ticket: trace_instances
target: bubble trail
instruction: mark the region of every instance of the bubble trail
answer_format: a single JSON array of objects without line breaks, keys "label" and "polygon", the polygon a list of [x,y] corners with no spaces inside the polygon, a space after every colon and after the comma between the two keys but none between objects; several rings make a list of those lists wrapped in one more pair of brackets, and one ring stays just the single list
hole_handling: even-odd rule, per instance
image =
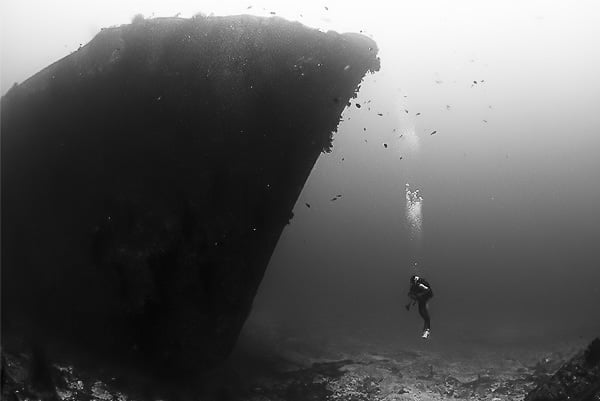
[{"label": "bubble trail", "polygon": [[422,214],[423,198],[419,189],[411,190],[410,185],[407,183],[405,187],[406,207],[406,216],[410,229],[411,237],[417,240],[420,240],[422,233],[422,226],[423,218]]}]

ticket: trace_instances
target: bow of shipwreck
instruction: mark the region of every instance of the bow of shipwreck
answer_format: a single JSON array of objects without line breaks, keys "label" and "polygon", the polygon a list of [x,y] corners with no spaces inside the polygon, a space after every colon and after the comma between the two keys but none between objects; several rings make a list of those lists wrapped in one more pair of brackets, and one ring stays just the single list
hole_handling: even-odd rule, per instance
[{"label": "bow of shipwreck", "polygon": [[2,143],[2,321],[3,347],[10,350],[31,342],[45,347],[49,353],[98,355],[152,365],[196,369],[210,366],[228,356],[251,309],[253,299],[283,228],[291,221],[293,206],[320,153],[328,151],[342,112],[366,73],[380,69],[375,42],[361,35],[318,31],[278,18],[235,16],[138,20],[132,24],[102,30],[91,42],[13,88],[2,99],[1,117]]}]

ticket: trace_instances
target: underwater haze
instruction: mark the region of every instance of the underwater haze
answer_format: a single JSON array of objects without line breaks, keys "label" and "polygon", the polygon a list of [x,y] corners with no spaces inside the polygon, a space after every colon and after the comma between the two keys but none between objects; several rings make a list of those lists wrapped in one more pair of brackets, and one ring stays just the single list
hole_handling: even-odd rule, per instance
[{"label": "underwater haze", "polygon": [[[597,112],[600,102],[600,28],[592,22],[599,8],[593,3],[454,3],[414,6],[394,15],[395,23],[376,39],[381,51],[382,71],[365,79],[355,105],[348,107],[334,140],[333,152],[320,157],[294,210],[295,217],[282,235],[254,304],[254,318],[318,330],[336,327],[351,335],[388,336],[398,341],[418,336],[421,324],[417,316],[404,312],[409,277],[414,273],[426,277],[433,287],[431,341],[472,341],[528,344],[598,334],[600,327],[600,278],[598,242],[600,238],[600,116]],[[416,207],[406,200],[407,184],[422,197]]]},{"label": "underwater haze", "polygon": [[[321,28],[370,34],[380,47],[381,71],[366,77],[355,103],[346,109],[334,141],[333,152],[321,155],[294,210],[295,216],[282,235],[255,301],[254,317],[297,326],[341,325],[351,331],[366,327],[407,335],[418,334],[418,320],[409,318],[402,308],[412,273],[425,275],[436,293],[431,305],[434,337],[493,336],[514,340],[589,333],[599,328],[600,278],[598,243],[600,236],[600,135],[600,75],[600,29],[595,20],[600,10],[596,2],[409,2],[360,4],[343,2],[294,2],[203,3],[187,2],[109,3],[96,10],[94,5],[8,1],[3,4],[2,67],[2,92],[91,38],[103,26],[125,23],[137,11],[149,16],[202,13],[276,15]],[[418,230],[414,230],[407,214],[406,183],[422,192]]]},{"label": "underwater haze", "polygon": [[[600,3],[592,1],[369,1],[239,2],[103,2],[103,6],[59,0],[51,4],[9,0],[2,5],[2,95],[12,86],[88,42],[100,27],[128,23],[133,15],[190,17],[196,13],[274,15],[326,30],[362,33],[374,39],[379,49],[380,71],[365,76],[357,96],[345,109],[330,152],[321,154],[302,191],[268,265],[236,349],[236,354],[285,348],[302,354],[307,344],[326,353],[330,343],[379,344],[406,349],[456,349],[471,345],[494,348],[553,346],[562,342],[581,344],[600,334],[600,25]],[[431,338],[421,339],[422,321],[416,310],[405,311],[411,275],[426,277],[435,294],[428,307],[431,314]]]}]

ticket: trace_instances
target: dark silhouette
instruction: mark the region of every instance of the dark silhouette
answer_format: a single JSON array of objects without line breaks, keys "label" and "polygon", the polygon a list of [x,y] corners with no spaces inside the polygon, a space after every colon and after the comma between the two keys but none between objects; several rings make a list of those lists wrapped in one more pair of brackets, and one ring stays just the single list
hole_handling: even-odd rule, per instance
[{"label": "dark silhouette", "polygon": [[2,309],[2,352],[19,352],[29,347],[27,333],[43,333],[36,343],[46,354],[38,361],[79,360],[97,367],[111,364],[175,381],[217,365],[227,358],[251,309],[252,302],[282,230],[291,220],[293,207],[319,155],[331,150],[332,138],[347,102],[353,99],[366,72],[379,70],[376,43],[361,34],[326,33],[278,18],[233,16],[215,17],[138,19],[132,24],[102,30],[91,42],[13,88],[1,99]]},{"label": "dark silhouette", "polygon": [[430,325],[430,318],[428,310],[428,302],[433,296],[433,292],[429,283],[424,278],[414,275],[410,278],[410,289],[408,293],[410,299],[409,303],[404,307],[409,311],[411,306],[418,302],[419,314],[424,319],[424,324],[422,337],[426,339],[429,337],[431,328]]}]

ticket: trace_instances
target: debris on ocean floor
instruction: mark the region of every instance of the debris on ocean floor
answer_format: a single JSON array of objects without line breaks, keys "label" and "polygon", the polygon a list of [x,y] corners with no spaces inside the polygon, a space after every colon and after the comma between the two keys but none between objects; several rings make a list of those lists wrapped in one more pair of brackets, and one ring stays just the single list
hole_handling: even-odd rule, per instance
[{"label": "debris on ocean floor", "polygon": [[[267,370],[254,368],[251,360],[244,369],[233,363],[227,377],[235,377],[240,380],[226,380],[228,388],[224,399],[260,401],[349,400],[357,401],[468,400],[509,401],[521,400],[540,383],[545,383],[564,362],[563,354],[559,353],[544,357],[536,363],[531,363],[531,358],[519,360],[508,356],[506,352],[477,352],[478,356],[450,357],[434,351],[409,351],[373,348],[374,354],[357,348],[354,353],[327,354],[327,359],[314,358],[314,350],[287,354],[283,363],[270,363]],[[53,365],[51,371],[58,395],[61,400],[85,400],[119,401],[151,399],[137,392],[128,395],[116,378],[105,377],[101,379],[68,366]],[[40,398],[27,385],[28,356],[24,354],[19,355],[5,354],[2,395],[2,399],[31,400]],[[232,382],[240,388],[232,389]],[[161,399],[170,399],[162,395]]]},{"label": "debris on ocean floor", "polygon": [[[586,350],[580,352],[572,358],[566,363],[562,364],[555,374],[545,380],[533,391],[527,396],[526,401],[558,401],[562,400],[583,401],[591,401],[600,400],[600,338],[596,338],[588,347]],[[550,376],[550,371],[544,369],[547,365],[553,362],[551,358],[543,360],[541,364],[536,365],[536,371],[541,371]]]}]

